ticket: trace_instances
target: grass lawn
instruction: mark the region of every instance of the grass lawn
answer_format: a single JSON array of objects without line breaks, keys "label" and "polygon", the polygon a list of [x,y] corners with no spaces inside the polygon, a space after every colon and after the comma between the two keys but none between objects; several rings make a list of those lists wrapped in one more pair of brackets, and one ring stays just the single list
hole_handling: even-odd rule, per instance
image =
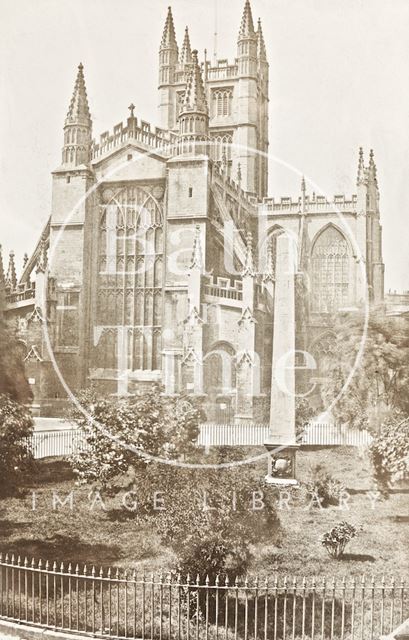
[{"label": "grass lawn", "polygon": [[[302,489],[294,490],[290,510],[285,507],[279,511],[281,526],[278,544],[255,547],[252,572],[264,575],[278,572],[283,575],[340,577],[365,574],[405,576],[409,573],[409,507],[408,492],[403,489],[395,490],[387,501],[378,501],[373,510],[367,492],[373,490],[368,462],[354,448],[334,448],[309,451],[303,450],[298,453],[298,477],[301,482],[306,476],[309,465],[319,462],[324,464],[336,478],[342,481],[350,495],[348,511],[334,506],[325,509],[309,508]],[[175,564],[172,553],[161,544],[152,526],[140,519],[137,514],[122,510],[119,498],[103,496],[107,511],[101,510],[98,500],[91,511],[88,496],[91,487],[77,486],[67,463],[59,460],[49,460],[39,463],[37,473],[21,497],[0,499],[0,550],[29,557],[99,566],[137,566],[148,571],[167,570]],[[321,535],[342,519],[362,529],[349,545],[344,559],[338,561],[329,558],[320,542]],[[52,509],[53,491],[62,499],[68,495],[73,490],[73,510],[67,505]],[[264,464],[256,467],[244,467],[247,473],[265,473]],[[35,510],[33,500],[32,492],[35,492]]]}]

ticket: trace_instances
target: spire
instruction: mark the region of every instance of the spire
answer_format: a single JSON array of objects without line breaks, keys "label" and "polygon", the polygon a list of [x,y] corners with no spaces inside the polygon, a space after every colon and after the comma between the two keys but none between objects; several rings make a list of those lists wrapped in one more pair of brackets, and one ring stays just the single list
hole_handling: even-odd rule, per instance
[{"label": "spire", "polygon": [[369,159],[368,176],[368,180],[377,186],[377,172],[376,165],[374,159],[374,154],[373,149],[370,150]]},{"label": "spire", "polygon": [[198,61],[198,54],[197,50],[192,50],[192,60],[193,66],[188,76],[185,93],[183,99],[181,113],[188,111],[201,112],[207,114],[208,112],[205,91],[200,67]]},{"label": "spire", "polygon": [[64,145],[62,155],[62,160],[63,164],[75,167],[88,163],[90,159],[91,149],[92,123],[90,114],[83,70],[83,66],[80,62],[76,79],[73,93],[66,118],[64,128]]},{"label": "spire", "polygon": [[193,246],[192,258],[190,268],[197,268],[201,270],[203,267],[202,254],[201,245],[201,241],[200,226],[196,224],[195,232],[195,236]]},{"label": "spire", "polygon": [[357,178],[357,186],[364,183],[365,181],[365,170],[364,163],[363,148],[361,147],[360,146],[359,151],[358,169]]},{"label": "spire", "polygon": [[171,7],[169,5],[161,42],[161,48],[177,48],[177,44],[174,25]]},{"label": "spire", "polygon": [[256,35],[254,29],[254,25],[253,21],[251,8],[249,0],[245,0],[245,4],[242,18],[239,33],[239,40],[243,38],[253,37]]},{"label": "spire", "polygon": [[24,253],[23,260],[23,268],[24,270],[26,266],[28,261],[28,254],[26,253]]},{"label": "spire", "polygon": [[82,62],[79,65],[72,98],[69,107],[65,123],[67,125],[76,124],[76,125],[80,124],[86,126],[91,127],[92,125],[88,102],[84,76]]},{"label": "spire", "polygon": [[37,259],[37,264],[36,273],[45,273],[47,266],[47,256],[46,237],[44,232],[41,237],[40,242],[39,253]]},{"label": "spire", "polygon": [[13,290],[16,288],[17,283],[17,279],[15,266],[14,255],[14,251],[10,251],[8,269],[5,281],[6,282],[6,286]]},{"label": "spire", "polygon": [[250,230],[246,235],[246,246],[245,259],[242,274],[242,276],[249,276],[253,277],[255,275],[254,268],[253,257],[252,234]]},{"label": "spire", "polygon": [[260,60],[264,60],[265,61],[267,59],[265,43],[261,24],[261,20],[259,17],[258,21],[257,36],[257,55]]},{"label": "spire", "polygon": [[181,65],[190,64],[192,63],[192,54],[189,35],[188,27],[186,25],[183,43],[179,61]]}]

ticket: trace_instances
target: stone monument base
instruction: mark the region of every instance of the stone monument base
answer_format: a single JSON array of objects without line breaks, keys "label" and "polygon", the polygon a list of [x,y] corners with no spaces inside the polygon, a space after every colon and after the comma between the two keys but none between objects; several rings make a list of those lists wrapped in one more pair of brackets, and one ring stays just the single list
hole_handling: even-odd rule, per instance
[{"label": "stone monument base", "polygon": [[265,478],[266,483],[282,487],[287,486],[298,486],[298,482],[296,478],[296,453],[300,445],[293,443],[289,444],[285,443],[281,443],[271,440],[267,440],[264,444],[269,453],[268,460],[268,472]]}]

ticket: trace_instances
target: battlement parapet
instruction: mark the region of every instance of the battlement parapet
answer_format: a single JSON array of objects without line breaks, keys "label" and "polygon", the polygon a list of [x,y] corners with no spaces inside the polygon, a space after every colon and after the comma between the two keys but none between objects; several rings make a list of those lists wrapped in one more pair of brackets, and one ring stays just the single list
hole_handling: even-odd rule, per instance
[{"label": "battlement parapet", "polygon": [[233,280],[229,278],[217,276],[207,276],[204,281],[204,291],[207,296],[232,300],[242,300],[242,284],[241,280]]},{"label": "battlement parapet", "polygon": [[16,289],[12,290],[6,291],[6,308],[14,305],[23,301],[31,300],[35,298],[35,282],[30,282],[28,283],[18,284]]},{"label": "battlement parapet", "polygon": [[108,131],[101,133],[99,143],[93,142],[91,153],[92,160],[97,159],[128,141],[135,141],[166,156],[175,155],[176,145],[178,139],[177,135],[155,126],[152,129],[150,124],[142,120],[138,121],[137,117],[129,117],[126,126],[121,122],[114,126],[112,134]]},{"label": "battlement parapet", "polygon": [[[338,211],[345,212],[356,212],[357,208],[357,196],[353,195],[349,198],[344,195],[334,195],[332,200],[328,200],[325,196],[312,194],[312,196],[306,195],[304,203],[304,209],[305,213],[333,213]],[[273,198],[264,198],[259,207],[260,212],[284,213],[300,213],[303,208],[303,203],[301,195],[297,200],[290,197],[282,197],[278,200]]]}]

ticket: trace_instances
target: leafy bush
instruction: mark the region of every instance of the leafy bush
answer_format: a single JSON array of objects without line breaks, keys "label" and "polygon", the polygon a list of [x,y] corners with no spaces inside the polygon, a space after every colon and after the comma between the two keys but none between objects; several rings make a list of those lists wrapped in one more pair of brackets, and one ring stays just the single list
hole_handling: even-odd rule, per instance
[{"label": "leafy bush", "polygon": [[306,488],[308,502],[314,497],[313,504],[318,507],[318,500],[322,508],[333,504],[339,504],[340,498],[344,488],[343,484],[334,478],[326,469],[322,464],[315,464],[310,467],[309,474],[305,483],[304,484]]},{"label": "leafy bush", "polygon": [[27,445],[26,439],[32,434],[33,421],[30,412],[22,405],[11,399],[10,395],[2,394],[0,396],[0,493],[5,494],[12,493],[25,478],[33,463],[33,457]]},{"label": "leafy bush", "polygon": [[[189,574],[195,578],[198,574],[204,579],[207,575],[212,583],[218,575],[233,578],[246,574],[251,557],[251,545],[260,542],[271,542],[276,540],[279,532],[279,523],[273,498],[273,490],[250,473],[248,465],[223,468],[217,468],[218,462],[226,462],[230,456],[216,451],[206,458],[206,463],[215,464],[215,468],[184,468],[153,464],[148,467],[144,475],[138,474],[135,489],[139,499],[143,492],[151,498],[153,491],[159,491],[163,502],[163,509],[150,512],[152,521],[163,543],[170,546],[178,560],[175,569],[184,576]],[[237,460],[238,451],[233,454]]]},{"label": "leafy bush", "polygon": [[389,490],[391,483],[409,477],[409,418],[404,417],[400,414],[396,414],[395,416],[390,418],[383,423],[379,434],[375,436],[369,448],[369,454],[373,468],[373,475],[378,488],[384,496],[388,495]]},{"label": "leafy bush", "polygon": [[337,559],[342,556],[349,541],[357,535],[357,531],[355,527],[347,522],[344,521],[337,524],[329,531],[324,534],[321,541],[330,556]]},{"label": "leafy bush", "polygon": [[153,456],[171,460],[175,460],[194,450],[194,445],[198,435],[198,426],[200,418],[200,410],[190,398],[175,398],[162,395],[159,388],[155,387],[147,392],[128,398],[111,399],[99,398],[92,389],[79,394],[79,401],[90,417],[85,416],[76,406],[71,409],[68,418],[84,430],[87,450],[82,452],[78,451],[72,458],[72,465],[79,482],[93,482],[102,487],[114,487],[115,483],[126,475],[131,483],[135,471],[139,468],[145,468]]}]

